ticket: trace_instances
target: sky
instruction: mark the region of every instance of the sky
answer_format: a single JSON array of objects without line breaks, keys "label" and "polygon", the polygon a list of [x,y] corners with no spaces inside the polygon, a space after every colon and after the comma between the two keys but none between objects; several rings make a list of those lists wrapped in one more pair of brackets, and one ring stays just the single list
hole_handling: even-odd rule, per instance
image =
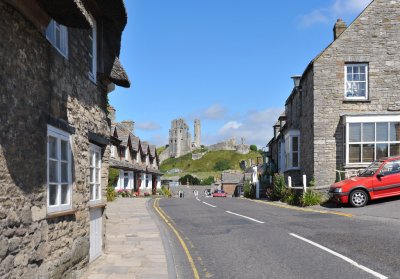
[{"label": "sky", "polygon": [[128,16],[128,23],[123,33],[120,59],[131,81],[130,89],[117,87],[109,96],[111,105],[116,109],[116,121],[133,120],[135,124],[135,134],[144,140],[160,146],[167,144],[171,120],[184,117],[193,137],[193,120],[201,119],[201,144],[208,145],[232,138],[239,140],[244,136],[246,144],[255,144],[260,148],[266,145],[273,135],[273,125],[284,110],[284,104],[293,87],[291,76],[302,74],[311,60],[332,42],[334,22],[340,17],[349,25],[372,0],[309,0],[305,1],[285,0],[276,1],[258,0],[125,0]]}]

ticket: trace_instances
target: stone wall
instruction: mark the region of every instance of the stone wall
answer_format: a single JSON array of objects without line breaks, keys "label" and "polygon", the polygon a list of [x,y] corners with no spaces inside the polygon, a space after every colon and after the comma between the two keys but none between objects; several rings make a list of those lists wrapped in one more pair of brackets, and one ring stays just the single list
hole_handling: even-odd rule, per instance
[{"label": "stone wall", "polygon": [[[346,166],[345,126],[341,115],[362,113],[369,114],[392,114],[400,111],[399,92],[399,81],[400,63],[394,62],[399,60],[400,53],[397,47],[396,38],[400,37],[400,32],[396,26],[400,23],[399,16],[400,1],[393,1],[375,0],[351,25],[348,29],[310,64],[301,80],[301,90],[289,97],[286,110],[288,129],[295,129],[300,128],[300,144],[301,172],[310,177],[315,176],[317,185],[329,185],[335,181],[336,169],[360,168],[364,166]],[[344,72],[345,63],[369,63],[369,99],[365,101],[350,101],[344,99],[344,85],[345,81]]]},{"label": "stone wall", "polygon": [[[69,56],[66,60],[46,39],[44,35],[29,21],[11,6],[0,0],[0,53],[5,54],[0,56],[0,85],[1,89],[0,106],[0,186],[0,278],[78,278],[89,259],[89,187],[88,183],[89,169],[89,131],[108,137],[109,128],[105,112],[106,102],[106,92],[88,80],[89,61],[83,53],[88,53],[88,31],[69,28]],[[47,124],[51,123],[55,118],[57,123],[72,126],[73,180],[72,207],[76,210],[75,214],[51,218],[47,214]],[[108,148],[104,153],[101,177],[104,197],[108,174]]]}]

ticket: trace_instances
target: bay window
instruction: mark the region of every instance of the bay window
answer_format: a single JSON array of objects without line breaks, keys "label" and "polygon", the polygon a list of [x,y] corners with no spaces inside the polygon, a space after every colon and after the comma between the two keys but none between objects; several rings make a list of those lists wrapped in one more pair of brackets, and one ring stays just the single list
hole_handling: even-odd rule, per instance
[{"label": "bay window", "polygon": [[67,133],[51,126],[48,126],[47,149],[47,210],[50,214],[52,212],[68,210],[72,208],[71,196],[72,194],[72,182],[71,167],[72,163],[70,143],[70,135]]},{"label": "bay window", "polygon": [[346,139],[346,151],[347,149],[346,160],[346,164],[370,163],[375,160],[385,157],[400,155],[400,116],[379,116],[375,117],[371,116],[365,117],[352,117],[346,125],[347,132]]}]

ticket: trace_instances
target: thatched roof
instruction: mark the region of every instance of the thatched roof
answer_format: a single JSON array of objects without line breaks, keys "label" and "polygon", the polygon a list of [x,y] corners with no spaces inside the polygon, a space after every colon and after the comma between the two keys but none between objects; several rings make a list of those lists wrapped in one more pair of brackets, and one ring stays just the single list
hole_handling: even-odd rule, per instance
[{"label": "thatched roof", "polygon": [[63,25],[76,28],[88,29],[92,27],[93,24],[87,11],[84,5],[81,0],[56,0],[58,1],[50,0],[38,0],[39,3],[43,8],[54,20]]},{"label": "thatched roof", "polygon": [[[130,87],[130,81],[124,69],[119,60],[122,33],[127,23],[127,14],[123,0],[96,0],[96,4],[99,10],[100,14],[96,16],[96,20],[102,22],[102,41],[101,43],[104,47],[102,55],[104,63],[102,69],[99,68],[100,75],[119,86],[126,87]],[[70,27],[86,29],[92,28],[93,24],[86,6],[84,4],[87,0],[38,0],[40,4],[47,13],[51,17],[61,24]]]}]

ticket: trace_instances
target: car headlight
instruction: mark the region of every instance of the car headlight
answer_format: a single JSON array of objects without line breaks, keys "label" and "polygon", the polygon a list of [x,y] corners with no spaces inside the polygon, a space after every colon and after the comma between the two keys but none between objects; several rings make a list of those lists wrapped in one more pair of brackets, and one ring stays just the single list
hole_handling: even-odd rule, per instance
[{"label": "car headlight", "polygon": [[342,193],[342,188],[335,188],[334,191],[334,193]]}]

